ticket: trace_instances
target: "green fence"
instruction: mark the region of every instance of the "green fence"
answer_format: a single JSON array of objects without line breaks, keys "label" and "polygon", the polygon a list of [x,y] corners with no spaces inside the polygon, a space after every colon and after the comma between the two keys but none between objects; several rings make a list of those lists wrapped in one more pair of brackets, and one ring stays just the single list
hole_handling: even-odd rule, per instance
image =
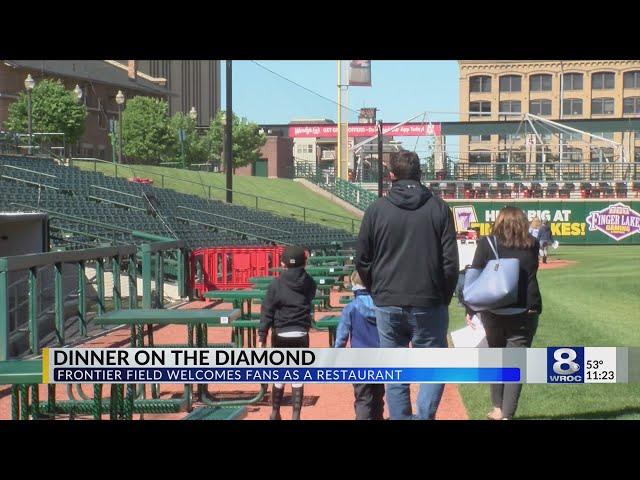
[{"label": "green fence", "polygon": [[[10,337],[26,333],[28,340],[28,353],[35,355],[40,353],[42,337],[39,327],[39,320],[42,314],[39,298],[43,291],[38,285],[48,281],[42,278],[44,267],[53,267],[54,330],[58,345],[65,345],[69,326],[65,314],[65,296],[63,292],[63,265],[70,265],[77,271],[77,330],[82,338],[87,335],[87,292],[86,269],[89,264],[95,265],[98,314],[102,314],[106,310],[105,293],[105,270],[111,269],[113,277],[113,309],[123,308],[123,298],[120,281],[120,273],[126,273],[128,278],[129,308],[138,308],[137,276],[139,256],[142,274],[142,308],[163,308],[164,267],[166,258],[171,251],[176,255],[175,268],[180,297],[186,296],[185,281],[186,254],[182,240],[156,241],[139,245],[125,245],[21,255],[0,258],[0,362],[10,357]],[[16,317],[21,305],[27,302],[27,322],[21,322]],[[21,294],[16,293],[16,287],[26,281],[26,286]],[[156,290],[152,291],[152,279],[155,280]],[[139,232],[140,238],[147,235]]]},{"label": "green fence", "polygon": [[589,245],[620,244],[640,244],[640,201],[629,201],[625,199],[566,201],[536,199],[527,201],[491,200],[451,200],[447,201],[453,212],[458,231],[470,228],[479,228],[481,236],[489,234],[498,212],[503,206],[512,205],[524,210],[530,220],[536,216],[550,221],[553,236],[562,244]]}]

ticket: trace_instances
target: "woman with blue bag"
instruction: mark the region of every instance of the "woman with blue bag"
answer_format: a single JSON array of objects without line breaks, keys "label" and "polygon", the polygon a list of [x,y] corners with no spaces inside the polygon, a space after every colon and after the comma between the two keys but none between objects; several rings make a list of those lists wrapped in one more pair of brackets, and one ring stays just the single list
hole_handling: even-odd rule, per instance
[{"label": "woman with blue bag", "polygon": [[[482,238],[478,245],[471,268],[475,270],[474,275],[468,275],[469,283],[465,282],[464,301],[467,312],[466,318],[469,325],[473,316],[479,312],[485,330],[489,348],[499,348],[530,347],[538,325],[538,318],[542,311],[542,302],[537,280],[539,242],[529,232],[529,225],[524,212],[518,208],[510,206],[502,209],[499,213],[492,230],[492,235]],[[491,384],[490,388],[493,410],[486,416],[493,420],[505,420],[512,419],[515,413],[523,384],[512,384]]]}]

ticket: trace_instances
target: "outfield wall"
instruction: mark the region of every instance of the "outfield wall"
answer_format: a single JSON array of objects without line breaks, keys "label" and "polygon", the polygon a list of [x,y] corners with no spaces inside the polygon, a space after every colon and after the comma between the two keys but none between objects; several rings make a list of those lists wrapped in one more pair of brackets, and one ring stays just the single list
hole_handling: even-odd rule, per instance
[{"label": "outfield wall", "polygon": [[524,210],[530,220],[537,216],[541,219],[549,219],[554,237],[562,244],[587,245],[640,244],[640,201],[630,201],[626,199],[588,200],[567,200],[545,199],[515,200],[486,199],[488,200],[446,200],[453,211],[457,230],[460,231],[476,227],[480,228],[480,235],[486,235],[490,233],[492,225],[500,209],[508,205],[516,206]]}]

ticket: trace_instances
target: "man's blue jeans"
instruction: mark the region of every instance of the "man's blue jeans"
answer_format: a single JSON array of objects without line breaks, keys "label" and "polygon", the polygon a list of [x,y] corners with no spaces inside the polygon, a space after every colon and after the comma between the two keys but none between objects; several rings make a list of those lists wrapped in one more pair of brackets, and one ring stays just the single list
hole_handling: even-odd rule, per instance
[{"label": "man's blue jeans", "polygon": [[[376,308],[376,316],[381,348],[408,348],[411,342],[412,348],[447,348],[447,334],[449,319],[447,305],[441,305],[436,307],[399,307],[389,306]],[[386,384],[387,403],[391,420],[416,419],[434,419],[444,388],[444,384],[421,384],[417,401],[417,415],[412,414],[409,384]]]}]

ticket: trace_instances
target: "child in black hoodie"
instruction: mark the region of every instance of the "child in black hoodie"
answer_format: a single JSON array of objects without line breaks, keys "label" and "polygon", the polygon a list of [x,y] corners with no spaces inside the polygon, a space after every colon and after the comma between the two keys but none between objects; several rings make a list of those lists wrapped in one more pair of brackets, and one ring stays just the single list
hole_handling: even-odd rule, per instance
[{"label": "child in black hoodie", "polygon": [[[261,317],[259,329],[259,348],[265,348],[267,334],[272,328],[272,347],[279,348],[309,348],[309,337],[308,332],[311,326],[311,303],[316,293],[316,285],[313,279],[305,270],[307,256],[305,250],[299,247],[288,247],[283,254],[281,264],[286,270],[270,284],[261,307]],[[284,392],[284,383],[275,383],[272,390],[272,407],[271,420],[281,420],[280,407]],[[292,384],[292,390],[293,420],[299,420],[303,396],[303,384]]]}]

